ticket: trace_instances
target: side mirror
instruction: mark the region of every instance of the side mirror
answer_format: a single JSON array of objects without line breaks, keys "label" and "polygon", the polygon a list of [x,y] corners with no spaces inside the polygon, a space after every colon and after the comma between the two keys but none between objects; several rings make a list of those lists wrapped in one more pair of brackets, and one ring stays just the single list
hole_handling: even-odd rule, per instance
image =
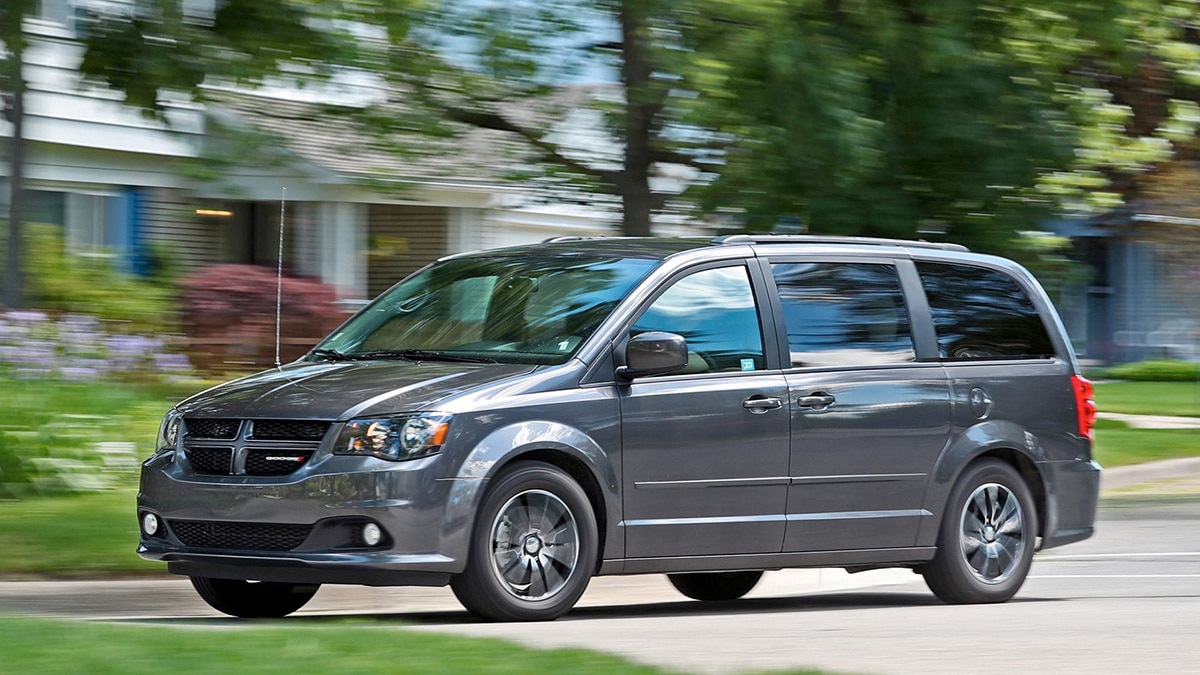
[{"label": "side mirror", "polygon": [[688,351],[685,338],[676,334],[664,332],[648,332],[632,336],[625,349],[625,366],[618,367],[616,373],[618,377],[628,380],[638,377],[670,373],[685,368],[688,363]]}]

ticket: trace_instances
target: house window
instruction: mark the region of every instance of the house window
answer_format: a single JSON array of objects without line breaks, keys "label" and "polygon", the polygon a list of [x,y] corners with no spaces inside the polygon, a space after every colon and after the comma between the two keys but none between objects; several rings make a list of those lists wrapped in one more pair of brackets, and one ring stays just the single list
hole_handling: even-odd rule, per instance
[{"label": "house window", "polygon": [[40,0],[38,8],[38,17],[44,20],[61,24],[68,27],[71,23],[73,13],[71,0]]},{"label": "house window", "polygon": [[129,251],[129,200],[116,196],[69,192],[29,191],[27,211],[24,219],[29,222],[39,222],[62,226],[67,251],[76,254],[99,255],[123,255]]}]

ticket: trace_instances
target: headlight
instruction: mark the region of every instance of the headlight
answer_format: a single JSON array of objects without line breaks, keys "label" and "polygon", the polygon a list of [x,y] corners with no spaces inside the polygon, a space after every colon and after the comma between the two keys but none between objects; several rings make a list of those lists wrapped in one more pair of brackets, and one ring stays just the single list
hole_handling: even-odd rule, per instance
[{"label": "headlight", "polygon": [[156,447],[157,452],[168,449],[176,449],[180,433],[182,421],[182,416],[177,410],[171,410],[165,415],[160,427],[159,435]]},{"label": "headlight", "polygon": [[439,413],[422,413],[414,415],[350,420],[342,430],[334,449],[335,454],[348,455],[367,455],[389,460],[404,460],[420,458],[437,453],[445,442],[451,419],[451,415]]}]

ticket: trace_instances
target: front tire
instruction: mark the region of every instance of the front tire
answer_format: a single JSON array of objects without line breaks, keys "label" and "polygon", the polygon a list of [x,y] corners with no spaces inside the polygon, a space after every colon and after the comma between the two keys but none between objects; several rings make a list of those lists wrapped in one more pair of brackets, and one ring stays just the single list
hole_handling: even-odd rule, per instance
[{"label": "front tire", "polygon": [[451,588],[464,607],[475,616],[494,621],[540,621],[557,619],[571,609],[582,595],[596,566],[598,551],[598,529],[591,504],[582,488],[566,473],[554,466],[539,462],[521,462],[502,473],[484,497],[471,538],[466,569],[451,581]]},{"label": "front tire", "polygon": [[295,612],[306,604],[317,592],[319,585],[270,582],[258,582],[200,577],[190,577],[193,586],[200,596],[213,608],[223,613],[240,618],[279,618]]},{"label": "front tire", "polygon": [[689,573],[667,574],[669,581],[683,595],[696,600],[710,602],[731,601],[741,598],[753,589],[762,577],[762,571],[741,571],[737,572]]},{"label": "front tire", "polygon": [[1009,465],[997,460],[988,459],[972,464],[963,474],[947,502],[937,542],[937,551],[933,560],[918,569],[937,598],[953,604],[995,603],[1007,601],[1021,588],[1028,574],[1035,548],[1037,513],[1030,491],[1022,477]]}]

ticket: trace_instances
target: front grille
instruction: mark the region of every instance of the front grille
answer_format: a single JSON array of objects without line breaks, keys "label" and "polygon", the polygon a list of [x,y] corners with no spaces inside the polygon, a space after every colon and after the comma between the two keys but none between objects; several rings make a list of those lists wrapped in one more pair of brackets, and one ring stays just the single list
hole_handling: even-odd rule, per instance
[{"label": "front grille", "polygon": [[253,449],[247,452],[245,463],[245,474],[250,475],[262,476],[285,475],[294,472],[306,462],[312,456],[312,451],[271,450]]},{"label": "front grille", "polygon": [[321,421],[273,420],[254,420],[253,425],[253,433],[252,437],[256,440],[295,440],[320,441],[332,423]]},{"label": "front grille", "polygon": [[216,475],[227,475],[232,473],[232,465],[233,449],[228,447],[186,447],[185,453],[195,472],[199,474]]},{"label": "front grille", "polygon": [[187,546],[201,548],[264,551],[290,551],[300,546],[308,537],[312,529],[312,525],[171,520],[167,522],[173,533]]},{"label": "front grille", "polygon": [[185,418],[187,437],[194,438],[231,440],[236,437],[241,420],[233,419],[219,419]]}]

